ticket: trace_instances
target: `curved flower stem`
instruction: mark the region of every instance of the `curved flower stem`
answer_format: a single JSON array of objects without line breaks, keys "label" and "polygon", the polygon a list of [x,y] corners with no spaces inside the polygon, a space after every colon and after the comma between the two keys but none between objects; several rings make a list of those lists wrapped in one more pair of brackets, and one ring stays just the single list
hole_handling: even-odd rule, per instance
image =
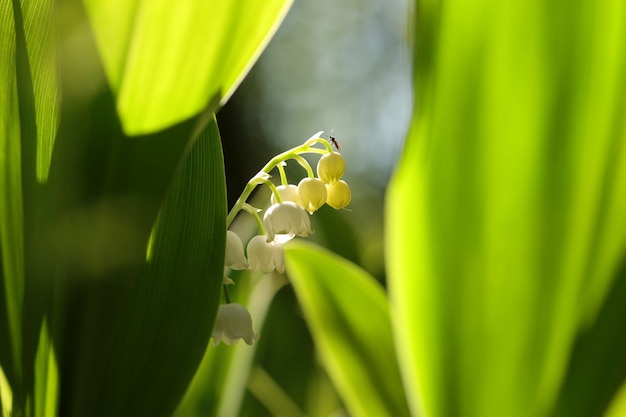
[{"label": "curved flower stem", "polygon": [[[262,169],[260,173],[268,174],[273,169],[284,162],[290,159],[297,159],[302,154],[307,153],[324,154],[332,152],[332,148],[329,142],[319,137],[322,132],[318,132],[309,139],[303,144],[280,154],[271,159]],[[237,214],[241,211],[248,198],[259,183],[257,180],[258,173],[245,187],[242,193],[230,211],[227,217],[226,225],[227,229],[232,223]],[[318,143],[323,144],[325,149],[311,147]],[[314,176],[310,165],[308,171],[310,177]]]},{"label": "curved flower stem", "polygon": [[282,199],[279,192],[278,191],[276,186],[269,180],[269,179],[265,181],[265,185],[267,185],[270,189],[274,195],[278,204],[282,202]]},{"label": "curved flower stem", "polygon": [[314,178],[314,173],[310,165],[306,159],[300,155],[296,155],[292,158],[295,160],[307,171],[307,174],[309,178]]},{"label": "curved flower stem", "polygon": [[[332,146],[331,145],[327,140],[317,137],[313,137],[306,141],[304,145],[311,146],[316,143],[320,143],[324,145],[326,148],[328,152],[333,152]],[[319,152],[322,153],[326,153],[324,152]]]},{"label": "curved flower stem", "polygon": [[245,203],[242,208],[245,211],[252,215],[255,219],[259,232],[259,234],[264,235],[265,233],[264,225],[262,220],[258,214],[260,210],[254,207],[247,203]]},{"label": "curved flower stem", "polygon": [[277,167],[278,170],[280,175],[281,181],[281,185],[285,186],[288,185],[288,182],[283,164],[278,164]]}]

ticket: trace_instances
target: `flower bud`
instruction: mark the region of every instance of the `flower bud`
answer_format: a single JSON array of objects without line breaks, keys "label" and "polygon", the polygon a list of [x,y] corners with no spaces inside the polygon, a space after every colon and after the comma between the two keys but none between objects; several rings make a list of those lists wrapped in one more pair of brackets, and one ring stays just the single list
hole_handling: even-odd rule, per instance
[{"label": "flower bud", "polygon": [[240,270],[247,268],[247,264],[246,259],[244,254],[243,245],[240,238],[232,231],[228,230],[227,233],[226,245],[225,254],[225,266],[233,269]]},{"label": "flower bud", "polygon": [[268,241],[273,241],[276,235],[288,235],[305,237],[312,233],[309,216],[303,208],[292,202],[284,202],[275,204],[269,207],[266,212],[263,219]]},{"label": "flower bud", "polygon": [[332,184],[339,180],[343,176],[345,169],[345,162],[341,154],[337,152],[333,152],[323,155],[319,160],[317,166],[317,175],[325,184]]},{"label": "flower bud", "polygon": [[325,204],[327,195],[326,187],[323,181],[317,178],[304,178],[299,182],[297,189],[303,207],[311,214]]},{"label": "flower bud", "polygon": [[336,209],[340,209],[346,207],[350,203],[351,199],[351,192],[349,186],[344,180],[340,180],[334,183],[326,185],[327,191],[327,199],[326,203],[332,207]]},{"label": "flower bud", "polygon": [[[303,207],[303,205],[298,194],[298,186],[291,184],[286,185],[281,185],[276,187],[283,202],[290,201],[295,203]],[[272,193],[270,199],[272,205],[277,203],[274,193]]]},{"label": "flower bud", "polygon": [[246,308],[240,304],[234,303],[220,305],[212,333],[213,342],[212,343],[215,347],[222,339],[226,345],[232,345],[240,339],[244,340],[246,344],[251,345],[259,337],[253,332],[252,325],[252,320],[250,314]]},{"label": "flower bud", "polygon": [[267,241],[267,236],[257,235],[250,240],[247,247],[247,251],[249,262],[249,270],[260,270],[263,274],[268,273],[275,269],[278,273],[284,273],[285,269],[284,260],[284,252],[281,244],[274,241]]}]

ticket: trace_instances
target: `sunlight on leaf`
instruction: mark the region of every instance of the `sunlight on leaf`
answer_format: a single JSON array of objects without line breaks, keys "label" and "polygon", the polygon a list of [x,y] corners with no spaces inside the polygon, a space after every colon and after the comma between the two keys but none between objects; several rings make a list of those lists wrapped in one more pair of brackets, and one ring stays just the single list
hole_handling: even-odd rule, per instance
[{"label": "sunlight on leaf", "polygon": [[35,374],[34,393],[35,417],[53,417],[57,415],[60,384],[60,378],[55,350],[49,332],[47,323],[45,320],[42,325],[37,353],[35,360]]},{"label": "sunlight on leaf", "polygon": [[535,1],[520,3],[426,1],[419,3],[415,23],[415,110],[406,148],[387,195],[386,244],[392,317],[407,393],[420,393],[410,397],[413,414],[422,411],[429,416],[521,417],[549,415],[565,376],[572,347],[581,328],[592,323],[611,288],[626,247],[626,151],[624,122],[626,74],[626,12],[622,1],[550,3]]},{"label": "sunlight on leaf", "polygon": [[0,402],[1,406],[0,411],[7,416],[11,415],[12,409],[12,392],[11,387],[3,371],[2,367],[0,367]]},{"label": "sunlight on leaf", "polygon": [[276,30],[291,5],[291,0],[252,1],[215,1],[197,0],[178,3],[174,6],[166,0],[135,1],[84,0],[101,51],[110,85],[117,96],[118,108],[124,129],[129,134],[147,133],[167,126],[196,114],[211,104],[213,111],[226,102]]},{"label": "sunlight on leaf", "polygon": [[299,241],[290,243],[285,249],[286,268],[326,368],[338,390],[353,416],[401,416],[408,415],[407,403],[404,397],[393,344],[387,301],[382,287],[363,270],[328,251],[313,245]]}]

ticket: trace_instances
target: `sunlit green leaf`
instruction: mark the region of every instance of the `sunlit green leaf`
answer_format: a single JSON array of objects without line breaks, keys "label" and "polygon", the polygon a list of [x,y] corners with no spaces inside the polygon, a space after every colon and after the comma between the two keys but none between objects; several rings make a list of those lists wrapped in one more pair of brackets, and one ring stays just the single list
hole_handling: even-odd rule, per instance
[{"label": "sunlit green leaf", "polygon": [[[548,416],[566,375],[571,349],[580,330],[593,323],[623,259],[626,240],[626,150],[625,138],[626,8],[621,1],[504,3],[487,0],[467,2],[419,2],[415,24],[415,110],[406,148],[388,194],[386,239],[391,309],[408,393],[420,393],[410,397],[415,415],[421,409],[429,416]],[[589,391],[587,401],[597,401]]]},{"label": "sunlit green leaf", "polygon": [[251,0],[240,1],[198,0],[175,3],[164,0],[116,0],[84,0],[103,58],[108,80],[117,98],[117,105],[125,132],[132,134],[145,133],[160,129],[196,114],[208,106],[214,111],[229,98],[275,31],[291,4],[291,0],[274,0],[259,2]]},{"label": "sunlit green leaf", "polygon": [[[28,2],[2,2],[2,57],[0,80],[3,84],[0,106],[2,110],[1,157],[1,184],[0,211],[2,215],[1,240],[3,272],[0,294],[3,301],[0,316],[0,337],[2,341],[0,361],[12,385],[16,413],[24,412],[24,401],[32,399],[36,369],[34,363],[42,322],[42,312],[51,296],[45,293],[31,310],[31,287],[38,281],[37,252],[43,208],[43,185],[48,173],[51,151],[56,133],[58,116],[58,102],[51,19],[52,1]],[[56,397],[56,391],[51,389],[52,398]]]},{"label": "sunlit green leaf", "polygon": [[60,376],[58,372],[57,352],[52,342],[52,338],[46,320],[42,324],[37,353],[35,359],[34,406],[35,407],[34,414],[35,417],[53,417],[57,415],[60,384]]},{"label": "sunlit green leaf", "polygon": [[407,403],[404,397],[392,337],[388,306],[384,290],[374,279],[361,269],[326,250],[304,242],[292,242],[285,248],[285,257],[287,270],[327,370],[353,416],[399,416],[408,415]]}]

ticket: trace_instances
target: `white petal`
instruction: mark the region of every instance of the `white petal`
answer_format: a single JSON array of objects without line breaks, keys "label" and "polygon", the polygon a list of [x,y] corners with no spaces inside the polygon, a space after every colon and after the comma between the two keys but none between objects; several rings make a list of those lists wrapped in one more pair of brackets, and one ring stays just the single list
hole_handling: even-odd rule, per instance
[{"label": "white petal", "polygon": [[257,338],[252,329],[252,322],[250,314],[246,308],[240,304],[234,303],[220,305],[217,315],[216,320],[212,334],[214,345],[220,342],[220,338],[226,345],[232,345],[242,338],[249,344]]},{"label": "white petal", "polygon": [[239,269],[239,270],[247,268],[247,262],[244,254],[243,245],[240,238],[232,231],[228,230],[227,234],[225,256],[225,266],[234,269]]},{"label": "white petal", "polygon": [[274,240],[275,235],[280,234],[293,234],[297,236],[305,237],[312,233],[309,216],[303,208],[292,202],[285,202],[271,205],[267,210],[263,219],[269,241]]}]

